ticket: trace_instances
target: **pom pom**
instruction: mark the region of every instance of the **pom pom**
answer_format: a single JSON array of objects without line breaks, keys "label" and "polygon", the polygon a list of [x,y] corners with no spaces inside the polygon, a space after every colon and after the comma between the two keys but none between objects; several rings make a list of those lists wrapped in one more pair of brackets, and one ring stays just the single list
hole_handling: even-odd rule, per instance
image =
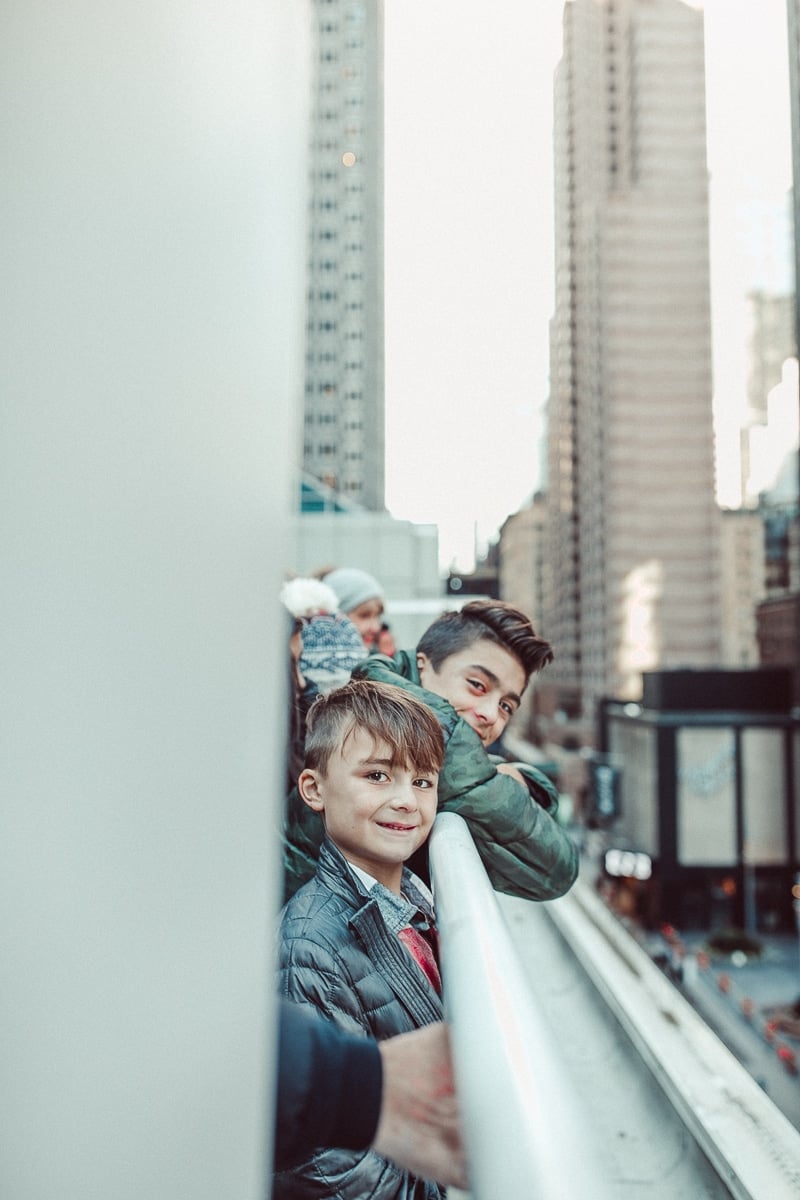
[{"label": "pom pom", "polygon": [[338,601],[333,589],[321,581],[314,578],[298,577],[285,583],[281,590],[280,599],[291,615],[297,618],[306,618],[322,614],[335,614],[338,610]]}]

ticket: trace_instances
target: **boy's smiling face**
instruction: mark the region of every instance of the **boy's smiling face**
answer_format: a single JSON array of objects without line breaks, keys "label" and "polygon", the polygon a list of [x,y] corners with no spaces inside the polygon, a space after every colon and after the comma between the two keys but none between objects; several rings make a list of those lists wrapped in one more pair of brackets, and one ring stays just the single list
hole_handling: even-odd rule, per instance
[{"label": "boy's smiling face", "polygon": [[348,861],[359,867],[396,893],[400,891],[403,864],[425,840],[430,832],[437,809],[437,773],[398,764],[391,748],[362,729],[352,729],[342,745],[331,757],[325,771],[305,769],[298,780],[298,788],[305,802],[323,816],[327,833]]},{"label": "boy's smiling face", "polygon": [[429,691],[449,701],[456,711],[476,732],[484,745],[488,746],[500,736],[519,705],[527,680],[523,667],[512,653],[490,639],[483,638],[444,659],[436,671],[426,654],[417,653],[417,663],[421,685]]}]

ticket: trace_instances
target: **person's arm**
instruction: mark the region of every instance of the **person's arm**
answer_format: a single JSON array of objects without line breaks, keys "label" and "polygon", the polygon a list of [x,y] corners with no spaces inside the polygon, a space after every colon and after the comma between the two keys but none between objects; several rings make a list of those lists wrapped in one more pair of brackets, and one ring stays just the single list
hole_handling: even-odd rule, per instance
[{"label": "person's arm", "polygon": [[519,761],[507,760],[501,763],[496,763],[496,768],[499,772],[508,774],[523,784],[529,792],[533,800],[548,812],[552,817],[556,818],[559,807],[559,794],[555,785],[549,777],[532,764]]},{"label": "person's arm", "polygon": [[275,1137],[275,1166],[279,1170],[305,1158],[318,1146],[330,1146],[358,1150],[367,1148],[373,1140],[379,1119],[383,1081],[382,1059],[377,1044],[372,1040],[348,1034],[308,1006],[280,1000]]},{"label": "person's arm", "polygon": [[468,1187],[466,1165],[452,1067],[448,1029],[442,1022],[391,1038],[379,1044],[383,1065],[383,1088],[380,1120],[372,1147],[377,1153],[398,1163],[418,1176],[463,1189]]},{"label": "person's arm", "polygon": [[516,765],[506,761],[495,764],[496,770],[500,773],[506,774],[515,779],[524,786],[526,786],[524,778]]},{"label": "person's arm", "polygon": [[491,780],[440,808],[458,813],[467,822],[477,850],[494,890],[525,899],[540,900],[556,899],[568,892],[577,878],[579,865],[579,851],[566,830],[532,799],[525,785],[500,772]]},{"label": "person's arm", "polygon": [[366,1037],[348,1034],[306,1006],[282,1000],[280,1004],[279,1061],[275,1132],[275,1170],[284,1170],[323,1147],[362,1150],[370,1149],[416,1175],[463,1188],[467,1186],[447,1028],[440,1023],[378,1043]]},{"label": "person's arm", "polygon": [[461,719],[448,740],[444,767],[439,777],[439,809],[457,813],[467,822],[477,849],[493,887],[498,891],[528,899],[543,900],[558,898],[569,890],[577,877],[579,864],[579,851],[567,832],[550,814],[557,806],[537,771],[535,780],[512,764],[495,765],[490,759],[476,734]]}]

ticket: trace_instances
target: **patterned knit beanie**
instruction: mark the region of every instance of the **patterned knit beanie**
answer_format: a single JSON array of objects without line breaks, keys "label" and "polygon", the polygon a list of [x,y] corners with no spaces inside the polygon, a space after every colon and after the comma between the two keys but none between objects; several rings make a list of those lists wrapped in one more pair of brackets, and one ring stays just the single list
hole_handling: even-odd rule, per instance
[{"label": "patterned knit beanie", "polygon": [[366,657],[367,653],[364,642],[355,625],[337,609],[337,598],[333,589],[323,582],[313,578],[298,577],[285,583],[281,591],[281,600],[292,615],[303,621],[302,634],[303,646],[298,665],[302,674],[323,693],[348,683],[352,669]]},{"label": "patterned knit beanie", "polygon": [[302,629],[303,646],[299,661],[300,670],[305,677],[316,685],[320,692],[327,692],[348,682],[354,667],[365,659],[367,654],[363,639],[353,623],[343,614],[315,615],[308,618]]}]

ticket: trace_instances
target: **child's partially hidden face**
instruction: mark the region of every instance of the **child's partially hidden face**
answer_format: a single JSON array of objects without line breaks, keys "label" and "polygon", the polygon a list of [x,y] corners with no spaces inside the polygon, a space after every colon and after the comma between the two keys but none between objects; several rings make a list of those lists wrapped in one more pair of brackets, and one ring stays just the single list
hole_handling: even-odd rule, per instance
[{"label": "child's partially hidden face", "polygon": [[362,729],[353,728],[330,758],[325,770],[304,769],[299,778],[298,788],[305,802],[323,816],[327,834],[348,861],[368,873],[385,886],[399,893],[404,863],[428,837],[436,814],[438,773],[398,763],[391,747]]}]

